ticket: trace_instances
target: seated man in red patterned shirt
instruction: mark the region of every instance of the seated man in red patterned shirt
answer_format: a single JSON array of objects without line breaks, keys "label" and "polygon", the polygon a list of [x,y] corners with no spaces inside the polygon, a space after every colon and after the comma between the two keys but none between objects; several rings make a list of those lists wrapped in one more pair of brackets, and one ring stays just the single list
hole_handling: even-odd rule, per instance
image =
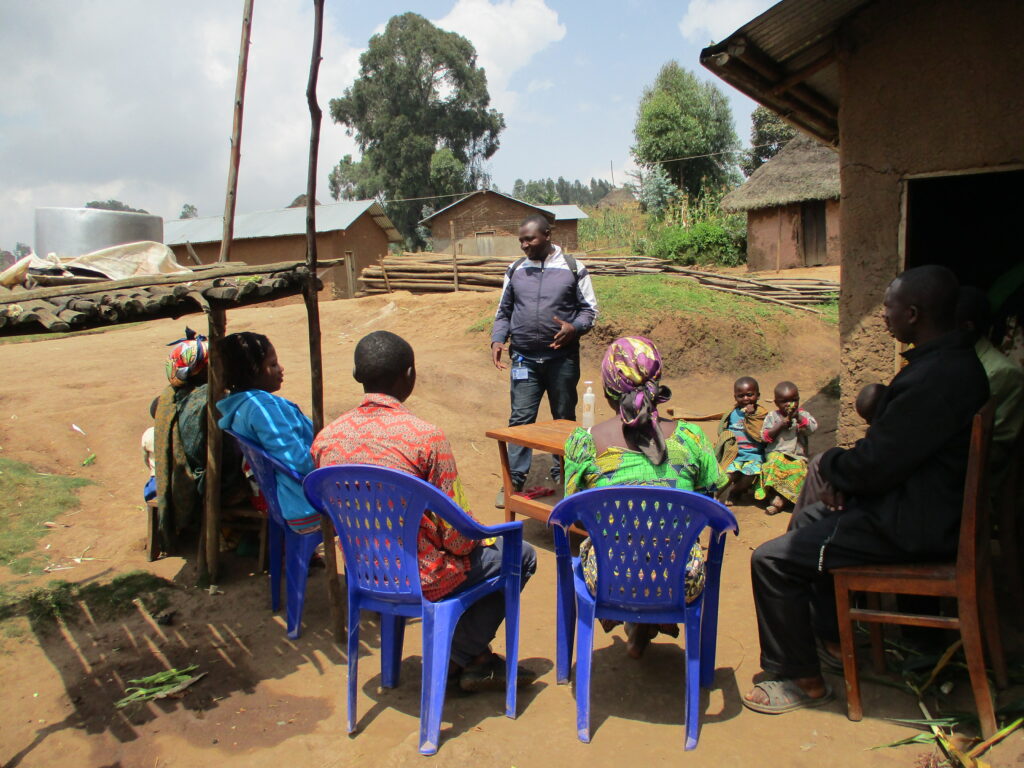
[{"label": "seated man in red patterned shirt", "polygon": [[[468,506],[449,441],[441,430],[411,413],[403,404],[414,389],[416,378],[413,349],[403,338],[385,331],[377,331],[362,338],[355,349],[354,378],[363,385],[365,396],[359,406],[347,412],[323,429],[313,442],[311,451],[316,467],[344,464],[369,464],[405,471],[437,486],[469,514]],[[421,521],[418,542],[418,561],[424,598],[435,601],[500,573],[502,539],[479,541],[467,539],[438,517],[427,513]],[[453,637],[451,656],[460,688],[467,691],[505,690],[505,664],[489,647],[504,617],[504,598],[499,591],[477,601],[463,614]],[[536,555],[532,545],[523,542],[522,582],[523,586],[536,569]],[[522,668],[519,673],[519,683],[529,683],[536,675]]]}]

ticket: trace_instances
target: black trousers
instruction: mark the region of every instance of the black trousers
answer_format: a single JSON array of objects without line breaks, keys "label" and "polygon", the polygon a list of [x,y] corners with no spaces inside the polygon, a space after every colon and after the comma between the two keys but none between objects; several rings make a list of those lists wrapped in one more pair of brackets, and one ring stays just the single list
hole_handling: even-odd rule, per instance
[{"label": "black trousers", "polygon": [[758,622],[762,669],[771,675],[783,678],[813,677],[821,673],[814,637],[826,641],[839,641],[833,580],[828,569],[857,565],[908,562],[910,557],[879,532],[873,518],[852,502],[844,511],[832,511],[815,499],[813,491],[820,486],[816,462],[812,461],[808,476],[809,494],[802,494],[786,534],[763,544],[754,551],[751,561],[752,585]]}]

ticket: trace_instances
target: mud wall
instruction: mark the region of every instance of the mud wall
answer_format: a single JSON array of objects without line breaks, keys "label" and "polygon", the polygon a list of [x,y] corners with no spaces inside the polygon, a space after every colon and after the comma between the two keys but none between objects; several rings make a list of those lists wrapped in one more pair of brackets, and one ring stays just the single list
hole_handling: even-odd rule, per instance
[{"label": "mud wall", "polygon": [[760,271],[790,268],[803,266],[803,261],[799,238],[801,220],[799,203],[771,208],[747,211],[747,266],[749,271]]},{"label": "mud wall", "polygon": [[1020,30],[1024,29],[1024,3],[989,0],[967,3],[956,0],[909,0],[870,5],[842,29],[842,54],[839,63],[841,94],[840,121],[842,286],[840,324],[843,404],[839,426],[839,441],[847,444],[862,433],[851,403],[862,386],[873,381],[888,381],[897,368],[897,349],[885,329],[880,309],[886,286],[902,269],[902,200],[905,178],[918,174],[944,174],[1024,163],[1024,47],[1019,44]]}]

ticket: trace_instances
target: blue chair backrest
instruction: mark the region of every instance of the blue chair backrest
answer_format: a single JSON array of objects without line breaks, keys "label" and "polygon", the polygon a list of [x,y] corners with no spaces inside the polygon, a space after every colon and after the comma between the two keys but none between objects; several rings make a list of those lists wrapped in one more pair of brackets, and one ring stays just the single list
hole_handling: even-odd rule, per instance
[{"label": "blue chair backrest", "polygon": [[265,498],[270,514],[282,527],[287,525],[278,502],[276,473],[280,472],[302,484],[303,476],[264,451],[260,446],[251,440],[229,429],[222,430],[236,440],[242,453],[255,475],[257,484]]},{"label": "blue chair backrest", "polygon": [[448,520],[463,517],[464,513],[449,497],[433,485],[402,471],[367,465],[341,465],[316,469],[305,478],[304,487],[307,498],[314,507],[331,517],[343,548],[350,588],[355,587],[369,597],[392,603],[421,603],[422,595],[417,555],[417,541],[422,516],[429,510]]},{"label": "blue chair backrest", "polygon": [[623,609],[634,609],[640,606],[652,612],[682,610],[685,606],[684,576],[689,552],[703,529],[708,526],[717,533],[738,529],[735,517],[723,504],[698,493],[662,487],[636,486],[616,486],[589,490],[567,497],[557,504],[547,522],[565,529],[574,522],[584,528],[590,536],[597,561],[596,597],[598,604]]}]

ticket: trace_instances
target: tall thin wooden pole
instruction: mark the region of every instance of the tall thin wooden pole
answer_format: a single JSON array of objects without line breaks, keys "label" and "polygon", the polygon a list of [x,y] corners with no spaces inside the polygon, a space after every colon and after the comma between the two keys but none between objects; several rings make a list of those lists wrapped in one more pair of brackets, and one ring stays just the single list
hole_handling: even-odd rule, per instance
[{"label": "tall thin wooden pole", "polygon": [[456,253],[456,244],[454,219],[449,219],[449,228],[453,267],[454,292],[459,292],[458,271],[458,261]]},{"label": "tall thin wooden pole", "polygon": [[211,302],[209,313],[208,352],[207,419],[207,459],[204,477],[204,512],[199,561],[199,583],[204,586],[216,583],[219,569],[219,559],[221,496],[222,433],[217,423],[216,405],[224,388],[223,370],[218,348],[226,328],[226,311],[219,304]]},{"label": "tall thin wooden pole", "polygon": [[[316,181],[319,141],[322,112],[317,101],[316,91],[321,55],[324,0],[313,0],[315,17],[312,53],[306,93],[311,123],[307,184],[306,227],[307,251],[306,265],[308,273],[303,292],[307,313],[311,376],[312,416],[314,432],[319,433],[324,424],[322,351],[317,286],[317,251],[315,215]],[[334,529],[330,519],[323,515],[321,521],[328,592],[334,638],[339,644],[343,638],[343,623],[342,596],[339,584]],[[350,282],[349,290],[354,289]]]},{"label": "tall thin wooden pole", "polygon": [[238,174],[240,160],[240,151],[245,87],[247,72],[247,63],[251,32],[253,4],[253,0],[245,0],[234,103],[232,135],[222,240],[218,261],[223,262],[228,261],[233,232]]}]

